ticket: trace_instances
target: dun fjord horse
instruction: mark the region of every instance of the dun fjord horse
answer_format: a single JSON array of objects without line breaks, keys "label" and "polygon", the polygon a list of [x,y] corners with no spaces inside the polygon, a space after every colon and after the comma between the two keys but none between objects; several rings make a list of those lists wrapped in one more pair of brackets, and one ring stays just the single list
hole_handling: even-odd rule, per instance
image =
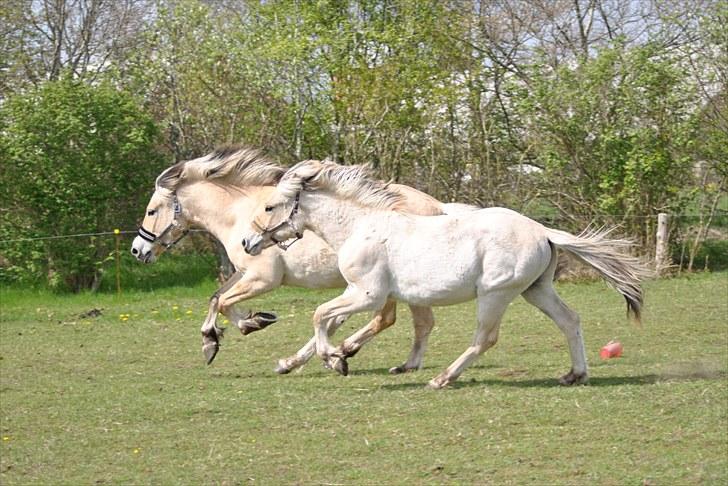
[{"label": "dun fjord horse", "polygon": [[643,299],[639,280],[646,274],[636,259],[619,252],[630,244],[626,240],[606,239],[609,231],[593,232],[579,236],[548,228],[516,212],[501,208],[483,209],[465,214],[422,217],[403,213],[405,199],[390,187],[370,178],[361,166],[339,166],[332,162],[304,161],[289,169],[255,214],[254,225],[257,229],[244,238],[243,245],[248,253],[255,256],[275,242],[309,230],[324,239],[338,254],[338,265],[348,285],[342,295],[318,307],[314,315],[316,352],[330,367],[343,374],[347,374],[349,350],[346,345],[335,348],[330,344],[327,328],[337,321],[357,312],[379,309],[396,300],[419,306],[450,305],[477,298],[477,329],[472,345],[442,373],[430,381],[429,387],[441,388],[453,382],[474,359],[497,342],[501,318],[509,303],[520,295],[551,318],[566,336],[572,361],[571,370],[559,380],[566,385],[585,383],[588,377],[580,319],[558,296],[552,284],[559,249],[570,253],[594,268],[626,299],[629,312],[639,319]]},{"label": "dun fjord horse", "polygon": [[[181,239],[192,226],[206,230],[222,243],[237,271],[210,299],[208,314],[201,327],[204,354],[208,365],[216,357],[223,331],[216,323],[218,313],[222,313],[245,334],[262,328],[275,321],[275,317],[267,313],[242,313],[233,308],[235,304],[285,285],[317,289],[343,287],[346,283],[339,272],[335,254],[325,242],[312,233],[308,233],[298,242],[285,251],[288,245],[284,242],[254,258],[244,252],[240,242],[240,235],[248,231],[253,209],[263,200],[267,199],[285,170],[264,157],[258,151],[236,147],[220,149],[200,158],[178,163],[159,174],[138,235],[133,241],[131,252],[140,261],[150,263]],[[431,309],[425,306],[411,305],[415,329],[414,345],[407,362],[390,370],[394,373],[420,369],[429,333],[434,323]],[[427,195],[407,186],[393,185],[392,190],[401,196],[405,209],[411,212],[424,215],[440,214],[444,211],[463,211],[462,206],[443,204]],[[374,335],[395,322],[395,305],[386,302],[377,312],[367,328],[344,342],[352,354]],[[313,356],[315,342],[313,338],[292,357],[279,360],[276,371],[284,374],[302,365]],[[330,327],[332,333],[343,320]]]}]

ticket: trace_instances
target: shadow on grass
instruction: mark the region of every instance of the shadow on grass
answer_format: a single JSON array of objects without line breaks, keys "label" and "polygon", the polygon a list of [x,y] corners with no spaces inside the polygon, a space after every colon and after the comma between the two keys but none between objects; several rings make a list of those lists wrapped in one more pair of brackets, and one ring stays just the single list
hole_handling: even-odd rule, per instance
[{"label": "shadow on grass", "polygon": [[[557,378],[550,378],[546,379],[530,379],[522,380],[490,379],[478,380],[474,379],[457,381],[447,387],[453,389],[472,387],[494,387],[533,388],[550,388],[561,387]],[[642,375],[644,376],[625,377],[591,378],[586,386],[595,386],[599,387],[610,386],[637,385],[648,385],[653,384],[660,380],[658,375]],[[385,384],[380,387],[386,390],[397,390],[422,388],[427,382],[417,383]]]},{"label": "shadow on grass", "polygon": [[[597,387],[628,386],[636,386],[651,385],[663,382],[710,380],[725,380],[728,376],[728,372],[715,370],[707,372],[698,372],[651,374],[632,376],[602,377],[590,377],[588,384],[582,386]],[[525,388],[550,388],[561,387],[557,378],[512,380],[495,378],[480,380],[473,379],[457,381],[448,387],[454,389],[472,387],[502,387]],[[388,384],[380,386],[385,390],[397,390],[422,388],[427,382]]]},{"label": "shadow on grass", "polygon": [[[630,376],[591,376],[587,385],[591,387],[636,386],[651,385],[663,382],[676,382],[707,380],[728,380],[728,370],[700,364],[691,364],[680,367],[673,367],[658,373]],[[342,379],[337,373],[322,366],[312,366],[312,362],[305,365],[306,369],[285,375],[278,374],[268,365],[268,360],[252,364],[254,369],[232,372],[219,370],[210,372],[209,377],[217,379],[276,379],[304,374],[306,378],[327,379]],[[452,384],[448,387],[453,389],[473,387],[549,388],[561,387],[557,377],[521,379],[517,376],[525,372],[521,370],[498,372],[496,377],[484,379],[465,378]],[[384,390],[399,390],[423,388],[439,369],[427,366],[415,373],[407,373],[403,376],[411,376],[415,382],[383,384],[379,387]],[[350,376],[385,376],[394,378],[402,375],[394,375],[389,372],[390,367],[379,367],[367,369],[355,369],[350,371]],[[470,368],[475,369],[487,369],[498,370],[500,366],[480,364]]]}]

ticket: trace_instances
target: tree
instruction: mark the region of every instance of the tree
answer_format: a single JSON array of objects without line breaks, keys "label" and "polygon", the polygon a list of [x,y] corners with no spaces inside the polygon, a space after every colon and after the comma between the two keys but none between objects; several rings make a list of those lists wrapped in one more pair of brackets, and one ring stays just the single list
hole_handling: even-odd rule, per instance
[{"label": "tree", "polygon": [[29,85],[37,85],[46,80],[56,80],[64,73],[71,73],[78,78],[93,78],[111,69],[124,70],[126,62],[137,48],[141,38],[140,33],[147,25],[146,17],[154,13],[151,0],[6,0],[0,8],[0,51],[2,55],[0,59],[0,90],[2,96],[20,90]]},{"label": "tree", "polygon": [[648,46],[627,50],[618,46],[600,50],[598,56],[578,66],[563,66],[552,71],[543,65],[534,67],[531,77],[535,89],[523,95],[521,107],[533,153],[533,164],[544,169],[540,184],[543,196],[565,217],[582,227],[591,222],[624,224],[626,233],[636,235],[647,250],[652,246],[652,218],[644,218],[659,212],[679,211],[686,202],[682,188],[691,180],[691,161],[689,154],[693,133],[689,115],[695,104],[693,93],[685,81],[683,72],[670,58]]},{"label": "tree", "polygon": [[[2,170],[0,174],[0,192],[2,199],[0,218],[0,239],[5,240],[103,232],[116,228],[132,226],[148,192],[140,188],[149,187],[163,164],[156,148],[158,130],[150,116],[140,110],[137,100],[107,84],[91,85],[65,78],[58,81],[47,82],[27,93],[12,96],[0,108]],[[10,267],[4,269],[4,279],[27,279],[46,280],[52,287],[77,291],[98,285],[103,260],[110,254],[112,238],[86,237],[11,243],[0,248]]]}]

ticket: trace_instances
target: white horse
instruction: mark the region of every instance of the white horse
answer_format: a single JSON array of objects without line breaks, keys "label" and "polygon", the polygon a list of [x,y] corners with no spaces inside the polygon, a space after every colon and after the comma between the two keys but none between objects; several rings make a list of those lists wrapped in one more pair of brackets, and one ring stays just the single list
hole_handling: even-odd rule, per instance
[{"label": "white horse", "polygon": [[497,342],[500,320],[509,303],[520,295],[555,321],[567,338],[572,364],[571,370],[559,380],[566,385],[585,383],[589,377],[579,316],[559,298],[552,283],[557,260],[557,249],[565,250],[596,269],[627,301],[628,312],[639,320],[642,301],[640,279],[647,274],[637,260],[618,251],[630,245],[628,241],[607,239],[608,230],[576,236],[546,227],[516,212],[501,208],[484,209],[466,214],[421,217],[401,212],[402,197],[388,186],[370,178],[361,166],[341,166],[331,162],[304,161],[288,170],[266,202],[255,213],[254,225],[258,231],[245,236],[243,243],[246,251],[254,256],[278,240],[309,230],[323,238],[338,254],[339,267],[348,284],[342,295],[318,307],[313,318],[317,353],[332,368],[343,374],[347,373],[346,350],[331,346],[326,329],[336,321],[354,313],[380,308],[394,299],[420,306],[451,305],[476,298],[478,326],[472,345],[442,373],[429,382],[431,388],[441,388],[453,382],[474,359]]},{"label": "white horse", "polygon": [[[240,313],[233,305],[285,285],[312,288],[333,288],[345,286],[345,282],[338,270],[335,254],[325,242],[312,233],[308,233],[300,241],[284,251],[290,243],[273,248],[254,258],[245,253],[240,243],[240,234],[248,231],[253,209],[273,191],[285,169],[265,158],[258,151],[236,147],[225,147],[200,158],[175,164],[159,175],[138,235],[132,243],[131,252],[139,261],[153,263],[161,253],[175,244],[193,227],[205,229],[224,245],[230,259],[238,271],[211,297],[207,316],[201,327],[204,354],[208,365],[215,359],[224,330],[216,325],[217,314],[222,313],[245,335],[275,322],[275,315],[268,313]],[[392,374],[421,368],[428,335],[434,323],[431,309],[425,306],[411,305],[415,331],[414,345],[406,362],[391,369]],[[388,304],[381,307],[365,329],[345,341],[346,355],[351,356],[374,335],[392,325],[396,320],[395,305]],[[406,186],[395,185],[393,189],[407,201],[407,209],[418,214],[439,214],[445,210],[463,210],[457,205],[443,204],[428,195]],[[316,340],[312,339],[291,357],[279,360],[276,371],[284,374],[306,363],[314,354]],[[343,320],[330,328],[332,333]]]}]

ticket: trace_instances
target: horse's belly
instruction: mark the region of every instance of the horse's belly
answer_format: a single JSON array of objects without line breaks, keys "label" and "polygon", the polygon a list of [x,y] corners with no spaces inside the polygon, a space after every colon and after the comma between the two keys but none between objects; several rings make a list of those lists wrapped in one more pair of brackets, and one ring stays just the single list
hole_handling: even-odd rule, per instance
[{"label": "horse's belly", "polygon": [[445,306],[457,304],[473,300],[476,296],[476,290],[474,286],[466,287],[462,287],[443,292],[443,288],[437,289],[433,289],[423,288],[419,289],[410,287],[403,291],[399,289],[395,289],[390,295],[396,299],[413,305],[430,306]]},{"label": "horse's belly", "polygon": [[432,257],[422,257],[400,269],[391,276],[392,295],[398,299],[417,305],[451,305],[471,300],[476,297],[478,268],[471,263],[452,258],[447,265],[442,260]]},{"label": "horse's belly", "polygon": [[333,269],[321,268],[299,268],[289,268],[283,278],[282,285],[300,287],[313,289],[332,288],[342,288],[346,286],[346,281],[335,266]]}]

